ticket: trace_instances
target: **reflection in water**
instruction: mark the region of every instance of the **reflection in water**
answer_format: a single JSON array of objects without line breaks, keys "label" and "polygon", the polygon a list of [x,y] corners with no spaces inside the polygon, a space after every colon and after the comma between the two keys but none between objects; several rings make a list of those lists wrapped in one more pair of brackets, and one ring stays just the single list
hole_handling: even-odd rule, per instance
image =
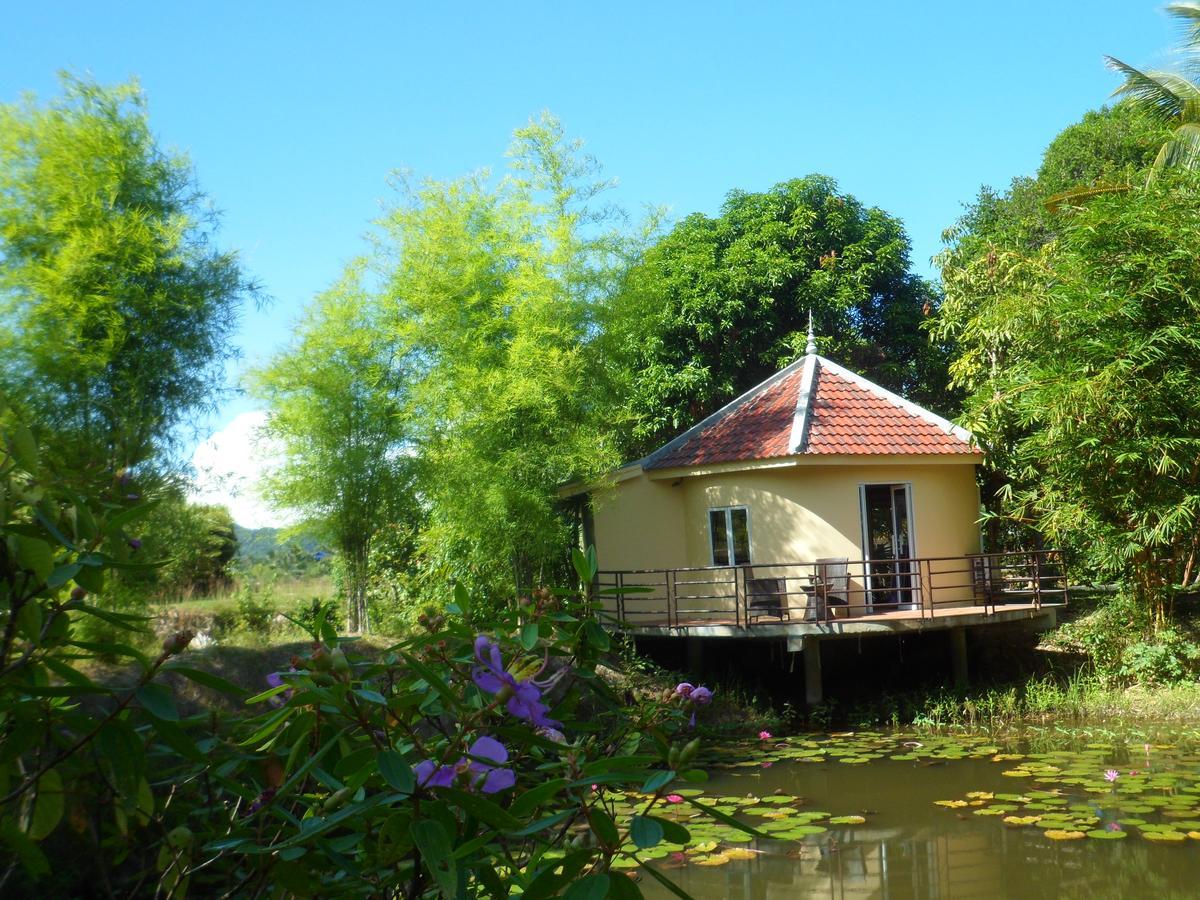
[{"label": "reflection in water", "polygon": [[[789,898],[884,898],[900,900],[911,898],[1163,898],[1200,896],[1200,840],[1167,847],[1135,837],[1119,841],[1050,841],[1037,828],[1011,828],[994,817],[972,815],[970,810],[949,811],[934,806],[935,800],[978,790],[1012,790],[1013,781],[999,775],[1002,768],[985,760],[965,759],[932,766],[881,759],[865,766],[781,762],[754,775],[716,775],[705,792],[765,796],[777,790],[806,797],[811,808],[863,811],[869,823],[813,836],[802,843],[763,840],[750,846],[761,852],[751,861],[733,861],[718,867],[662,866],[677,884],[696,898],[744,898],[748,900],[785,900]],[[670,896],[646,878],[639,883],[647,897]]]}]

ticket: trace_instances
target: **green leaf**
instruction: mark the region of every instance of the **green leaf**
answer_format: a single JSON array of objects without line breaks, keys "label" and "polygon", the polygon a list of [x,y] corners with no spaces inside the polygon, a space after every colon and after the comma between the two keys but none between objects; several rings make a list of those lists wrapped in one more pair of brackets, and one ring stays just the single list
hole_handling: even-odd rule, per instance
[{"label": "green leaf", "polygon": [[670,892],[683,900],[694,900],[691,896],[678,887],[674,882],[658,871],[652,866],[648,865],[640,859],[634,857],[642,871],[648,874],[657,881]]},{"label": "green leaf", "polygon": [[763,839],[770,839],[770,835],[760,831],[738,820],[731,816],[701,802],[692,797],[684,796],[684,801],[710,816],[747,834]]},{"label": "green leaf", "polygon": [[688,829],[676,822],[655,816],[649,817],[661,826],[665,840],[671,843],[683,844],[687,844],[691,839]]},{"label": "green leaf", "polygon": [[373,704],[377,705],[386,706],[387,702],[386,698],[381,694],[374,690],[366,688],[361,688],[354,691],[355,695]]},{"label": "green leaf", "polygon": [[[609,874],[593,874],[571,884],[562,896],[566,900],[602,900],[609,895],[610,879]],[[625,877],[619,875],[615,877]]]},{"label": "green leaf", "polygon": [[606,811],[598,806],[593,806],[588,809],[588,818],[591,829],[601,844],[614,849],[620,845],[620,835],[615,823]]},{"label": "green leaf", "polygon": [[37,779],[36,798],[27,830],[28,837],[35,841],[41,841],[52,833],[61,820],[65,806],[61,777],[56,770],[50,770]]},{"label": "green leaf", "polygon": [[455,693],[438,674],[414,656],[403,650],[397,652],[403,657],[407,665],[423,679],[451,708],[456,710],[460,708],[461,704]]},{"label": "green leaf", "polygon": [[412,794],[415,789],[415,777],[412,769],[398,751],[388,749],[379,752],[376,758],[376,762],[381,775],[392,788],[402,793]]},{"label": "green leaf", "polygon": [[493,802],[473,793],[451,788],[444,788],[439,791],[439,796],[491,827],[503,831],[510,831],[520,826],[520,821]]},{"label": "green leaf", "polygon": [[572,551],[572,564],[582,585],[590,585],[594,579],[596,574],[594,549],[589,546],[589,552],[585,553],[576,547]]},{"label": "green leaf", "polygon": [[236,696],[244,696],[248,691],[221,677],[211,673],[185,666],[173,664],[169,664],[163,667],[164,671],[174,672],[198,684],[220,692]]},{"label": "green leaf", "polygon": [[46,580],[46,586],[51,589],[57,589],[76,577],[83,567],[77,563],[71,563],[69,564],[57,566]]},{"label": "green leaf", "polygon": [[74,551],[76,548],[73,542],[63,534],[55,524],[43,513],[41,509],[37,509],[34,513],[35,518],[60,545]]},{"label": "green leaf", "polygon": [[568,780],[559,778],[546,782],[522,793],[510,806],[510,812],[518,818],[522,818],[534,812],[537,807],[547,802],[567,786]]},{"label": "green leaf", "polygon": [[457,894],[457,865],[452,853],[452,847],[448,834],[440,822],[434,819],[418,819],[411,824],[410,833],[414,843],[420,852],[422,861],[433,876],[443,896],[447,898],[454,898]]},{"label": "green leaf", "polygon": [[24,535],[18,534],[16,538],[16,558],[18,563],[22,568],[33,572],[40,581],[46,581],[54,570],[54,548],[48,543],[42,540]]},{"label": "green leaf", "polygon": [[457,606],[460,613],[465,619],[470,615],[470,599],[469,592],[463,583],[459,582],[454,585],[454,602]]},{"label": "green leaf", "polygon": [[642,849],[649,849],[661,842],[664,836],[664,830],[661,823],[657,820],[646,816],[635,815],[632,820],[630,828],[630,836],[636,846]]},{"label": "green leaf", "polygon": [[162,502],[155,500],[139,504],[121,511],[106,521],[104,527],[105,535],[113,536],[120,529],[135,522],[140,519],[144,518]]},{"label": "green leaf", "polygon": [[584,623],[584,629],[588,642],[602,652],[610,649],[611,641],[607,632],[593,619],[587,619]]},{"label": "green leaf", "polygon": [[527,837],[559,824],[577,814],[577,810],[569,809],[548,816],[509,833],[513,837]]},{"label": "green leaf", "polygon": [[643,894],[635,881],[620,871],[610,871],[609,897],[613,900],[643,900]]},{"label": "green leaf", "polygon": [[38,450],[37,443],[31,430],[25,424],[18,424],[10,433],[8,443],[10,452],[17,462],[26,472],[35,473],[38,467]]},{"label": "green leaf", "polygon": [[155,683],[147,683],[136,690],[135,694],[144,709],[156,718],[171,722],[179,721],[179,714],[176,708],[171,691],[163,685]]},{"label": "green leaf", "polygon": [[[594,850],[582,849],[570,853],[560,861],[553,860],[545,862],[545,866],[525,888],[521,896],[523,900],[537,900],[555,896],[561,887],[571,881],[594,856]],[[554,871],[561,866],[561,872]]]},{"label": "green leaf", "polygon": [[30,600],[21,607],[17,617],[17,625],[20,632],[29,640],[35,643],[40,643],[43,615],[42,606],[35,600]]},{"label": "green leaf", "polygon": [[665,770],[654,773],[646,780],[641,789],[643,793],[653,793],[676,778],[676,772],[673,770]]},{"label": "green leaf", "polygon": [[527,651],[531,651],[536,646],[538,639],[538,626],[536,622],[531,622],[522,626],[520,634],[520,642],[523,648]]},{"label": "green leaf", "polygon": [[99,566],[91,566],[84,564],[73,577],[75,582],[89,592],[95,594],[103,593],[104,588],[104,569]]}]

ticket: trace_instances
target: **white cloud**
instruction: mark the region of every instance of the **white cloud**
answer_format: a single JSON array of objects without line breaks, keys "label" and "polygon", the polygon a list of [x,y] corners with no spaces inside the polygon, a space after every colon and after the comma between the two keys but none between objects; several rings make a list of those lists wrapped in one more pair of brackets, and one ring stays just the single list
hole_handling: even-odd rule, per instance
[{"label": "white cloud", "polygon": [[196,448],[192,461],[196,474],[195,482],[190,498],[193,502],[226,505],[237,524],[247,528],[280,527],[294,524],[296,517],[288,512],[272,510],[258,495],[258,483],[262,475],[278,464],[281,454],[279,445],[259,433],[268,418],[264,410],[240,413],[224,428],[215,433]]}]

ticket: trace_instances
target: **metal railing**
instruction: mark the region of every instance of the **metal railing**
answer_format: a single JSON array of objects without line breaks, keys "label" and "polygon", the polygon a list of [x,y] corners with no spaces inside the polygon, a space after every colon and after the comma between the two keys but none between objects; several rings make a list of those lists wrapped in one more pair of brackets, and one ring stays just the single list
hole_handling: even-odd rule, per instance
[{"label": "metal railing", "polygon": [[601,570],[596,577],[597,593],[617,619],[630,625],[665,625],[730,624],[741,627],[792,622],[824,622],[892,617],[931,619],[952,610],[981,612],[991,616],[1001,607],[1019,605],[1038,610],[1045,604],[1066,604],[1068,596],[1066,563],[1060,550],[1042,550],[958,556],[875,560],[827,559],[809,562],[635,570]]}]

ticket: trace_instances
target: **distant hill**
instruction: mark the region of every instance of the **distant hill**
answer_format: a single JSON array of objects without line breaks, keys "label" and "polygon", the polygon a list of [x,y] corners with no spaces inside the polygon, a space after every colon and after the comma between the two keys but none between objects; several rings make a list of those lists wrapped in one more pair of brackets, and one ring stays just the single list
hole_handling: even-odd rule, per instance
[{"label": "distant hill", "polygon": [[254,561],[264,561],[283,552],[294,552],[298,550],[305,555],[311,556],[323,551],[329,552],[318,540],[307,536],[295,537],[282,542],[278,539],[283,529],[268,527],[251,529],[235,524],[234,528],[238,543],[237,557],[243,560]]}]

